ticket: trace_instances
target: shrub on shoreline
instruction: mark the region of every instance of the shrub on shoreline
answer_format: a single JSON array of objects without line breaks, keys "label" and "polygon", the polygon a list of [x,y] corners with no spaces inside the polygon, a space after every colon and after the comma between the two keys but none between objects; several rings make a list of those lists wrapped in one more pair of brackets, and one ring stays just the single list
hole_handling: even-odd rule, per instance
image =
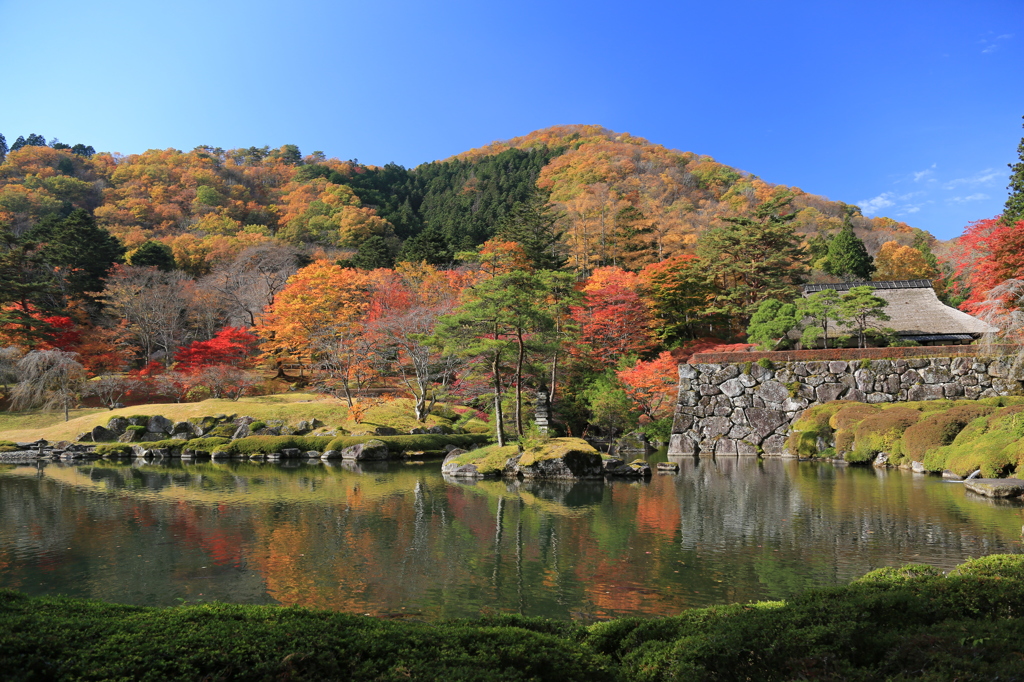
[{"label": "shrub on shoreline", "polygon": [[0,666],[9,680],[199,679],[378,680],[644,680],[927,679],[1020,680],[1020,661],[1024,653],[1024,555],[995,555],[966,562],[947,575],[921,564],[875,570],[847,586],[808,590],[787,602],[766,602],[693,609],[669,618],[626,618],[590,625],[512,615],[428,622],[401,622],[303,608],[214,604],[165,608],[122,606],[95,601],[57,597],[32,598],[0,589]]}]

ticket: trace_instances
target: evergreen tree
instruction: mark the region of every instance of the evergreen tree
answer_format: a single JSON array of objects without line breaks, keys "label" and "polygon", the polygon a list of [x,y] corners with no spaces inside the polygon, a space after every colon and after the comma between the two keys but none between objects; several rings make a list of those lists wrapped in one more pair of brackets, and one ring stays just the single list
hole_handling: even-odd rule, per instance
[{"label": "evergreen tree", "polygon": [[828,251],[823,264],[824,271],[845,281],[869,281],[874,270],[873,262],[863,242],[855,234],[851,223],[847,219],[844,223],[842,228],[829,242]]},{"label": "evergreen tree", "polygon": [[1003,222],[1010,225],[1024,219],[1024,136],[1018,146],[1018,155],[1019,159],[1017,163],[1008,165],[1011,170],[1010,182],[1007,188],[1011,191],[1004,207]]},{"label": "evergreen tree", "polygon": [[175,260],[171,248],[165,244],[152,240],[148,240],[128,255],[127,260],[130,265],[143,267],[152,266],[164,271],[172,271],[175,267]]},{"label": "evergreen tree", "polygon": [[807,257],[791,224],[794,215],[781,213],[789,205],[789,198],[783,197],[763,204],[756,209],[753,218],[725,218],[726,225],[708,230],[697,240],[697,254],[706,262],[709,281],[716,291],[709,299],[706,313],[725,315],[743,330],[762,301],[773,298],[783,301],[792,300],[799,292],[798,285],[805,281]]},{"label": "evergreen tree", "polygon": [[564,232],[556,227],[559,217],[547,200],[546,193],[536,189],[528,198],[513,205],[509,214],[501,221],[496,236],[507,241],[514,241],[521,246],[529,259],[533,268],[539,270],[561,270],[568,261],[561,247],[561,238]]},{"label": "evergreen tree", "polygon": [[416,263],[424,261],[432,265],[442,266],[451,263],[454,255],[443,234],[438,228],[429,227],[407,240],[400,249],[397,260],[404,262],[411,262]]},{"label": "evergreen tree", "polygon": [[55,294],[52,276],[48,274],[34,242],[26,239],[18,239],[0,224],[0,281],[3,285],[0,289],[0,326],[8,336],[17,338],[21,344],[31,347],[44,338],[52,331],[51,325],[31,315],[31,311],[45,310],[48,302]]},{"label": "evergreen tree", "polygon": [[60,275],[65,295],[76,297],[101,290],[103,279],[113,264],[123,259],[126,249],[106,230],[97,226],[92,214],[83,209],[75,209],[66,219],[50,218],[37,224],[27,236],[41,243],[40,255],[48,266]]},{"label": "evergreen tree", "polygon": [[9,149],[5,137],[0,133],[0,163],[4,162]]},{"label": "evergreen tree", "polygon": [[394,259],[386,240],[377,234],[369,237],[360,244],[357,252],[351,259],[351,266],[363,270],[371,270],[379,268],[391,268],[394,264]]},{"label": "evergreen tree", "polygon": [[778,343],[792,329],[798,324],[797,307],[794,303],[786,303],[773,299],[768,299],[761,302],[757,310],[752,316],[747,329],[747,342],[758,345],[765,350],[775,350]]}]

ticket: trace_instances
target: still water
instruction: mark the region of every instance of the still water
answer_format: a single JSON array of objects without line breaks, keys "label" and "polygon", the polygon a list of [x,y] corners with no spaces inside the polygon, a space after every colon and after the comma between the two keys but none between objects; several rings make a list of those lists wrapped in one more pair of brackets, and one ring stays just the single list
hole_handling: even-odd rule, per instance
[{"label": "still water", "polygon": [[658,474],[649,482],[547,483],[445,480],[438,464],[391,463],[359,468],[233,463],[0,466],[0,586],[33,595],[60,594],[133,604],[164,605],[213,601],[299,605],[394,617],[437,618],[508,612],[586,621],[626,615],[668,615],[690,607],[784,597],[807,587],[843,583],[874,568],[920,561],[946,570],[968,558],[993,553],[1020,552],[1024,507],[1016,503],[996,503],[967,494],[961,485],[919,475],[773,459],[683,460],[680,474]]}]

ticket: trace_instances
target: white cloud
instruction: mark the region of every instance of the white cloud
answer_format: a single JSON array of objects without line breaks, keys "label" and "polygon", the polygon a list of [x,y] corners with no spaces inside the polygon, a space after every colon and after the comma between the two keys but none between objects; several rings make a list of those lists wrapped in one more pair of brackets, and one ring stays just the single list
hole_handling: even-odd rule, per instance
[{"label": "white cloud", "polygon": [[990,54],[998,50],[1002,42],[1004,42],[1012,38],[1014,34],[1002,34],[990,39],[982,39],[978,42],[984,46],[981,52],[983,54]]},{"label": "white cloud", "polygon": [[918,182],[934,173],[934,169],[936,168],[936,164],[933,163],[932,166],[925,170],[918,172],[913,172],[914,182]]},{"label": "white cloud", "polygon": [[988,195],[981,193],[976,193],[965,197],[952,197],[947,199],[947,202],[954,203],[963,203],[973,201],[989,199]]},{"label": "white cloud", "polygon": [[920,211],[920,206],[913,206],[908,208],[903,211],[903,214],[911,214],[916,213]]},{"label": "white cloud", "polygon": [[881,194],[876,197],[857,202],[865,215],[870,216],[884,209],[895,205],[894,197],[894,193],[887,192]]},{"label": "white cloud", "polygon": [[947,182],[944,189],[952,189],[960,185],[971,185],[988,184],[997,179],[1002,177],[1001,173],[990,168],[979,172],[972,176],[964,178],[958,178]]}]

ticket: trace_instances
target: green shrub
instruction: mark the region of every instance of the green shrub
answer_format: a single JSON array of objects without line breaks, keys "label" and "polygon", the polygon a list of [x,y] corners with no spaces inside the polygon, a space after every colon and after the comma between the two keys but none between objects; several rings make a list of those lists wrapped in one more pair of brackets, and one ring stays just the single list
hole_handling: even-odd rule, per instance
[{"label": "green shrub", "polygon": [[231,442],[231,439],[219,437],[203,437],[188,440],[182,448],[198,453],[203,453],[208,454],[220,447],[226,445]]},{"label": "green shrub", "polygon": [[126,432],[128,431],[138,433],[147,433],[147,427],[139,425],[131,425],[126,427]]},{"label": "green shrub", "polygon": [[774,365],[770,359],[766,358],[762,358],[757,361],[758,365],[764,369],[770,370],[774,369]]},{"label": "green shrub", "polygon": [[407,451],[439,451],[449,444],[462,448],[467,448],[486,443],[491,440],[491,436],[487,434],[412,434],[410,435],[386,436],[369,435],[365,436],[340,436],[333,438],[325,449],[332,450],[340,450],[348,446],[374,439],[383,441],[391,454],[398,455]]},{"label": "green shrub", "polygon": [[103,443],[95,446],[94,452],[99,456],[108,457],[131,456],[133,453],[132,445],[125,443]]},{"label": "green shrub", "polygon": [[231,441],[215,448],[216,452],[228,455],[246,455],[269,454],[282,451],[287,448],[296,448],[303,451],[317,451],[321,452],[328,449],[327,445],[332,441],[332,437],[326,436],[308,436],[291,435],[287,436],[251,436]]}]

